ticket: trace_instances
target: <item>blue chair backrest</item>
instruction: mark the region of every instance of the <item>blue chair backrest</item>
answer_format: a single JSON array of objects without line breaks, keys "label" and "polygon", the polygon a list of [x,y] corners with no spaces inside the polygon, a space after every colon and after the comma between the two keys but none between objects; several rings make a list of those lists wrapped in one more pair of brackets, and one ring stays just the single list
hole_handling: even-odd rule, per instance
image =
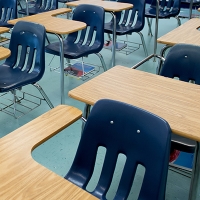
[{"label": "blue chair backrest", "polygon": [[[134,26],[132,25],[140,26],[140,30],[142,30],[144,26],[145,22],[145,17],[144,19],[145,11],[145,0],[120,0],[117,2],[128,3],[133,4],[134,5],[132,9],[123,11],[124,12],[116,12],[116,17],[117,23],[122,22],[120,23],[129,26]],[[133,24],[134,21],[137,24]],[[136,22],[135,19],[135,18],[137,18]],[[130,18],[129,16],[130,14]],[[122,17],[122,21],[121,19]]]},{"label": "blue chair backrest", "polygon": [[126,199],[129,194],[134,178],[137,167],[139,164],[145,167],[145,174],[138,199],[145,199],[160,200],[164,200],[167,175],[171,138],[171,130],[167,122],[159,117],[142,109],[121,102],[103,99],[97,102],[94,106],[90,114],[84,129],[74,161],[71,168],[65,178],[82,188],[85,189],[93,173],[98,147],[102,146],[106,148],[106,153],[100,177],[96,187],[92,194],[99,198],[104,199],[106,198],[106,194],[110,186],[115,168],[117,159],[120,153],[126,155],[126,160],[118,188],[114,199]]},{"label": "blue chair backrest", "polygon": [[17,17],[17,0],[0,0],[0,21],[5,22],[6,22],[11,19],[16,19]]},{"label": "blue chair backrest", "polygon": [[7,58],[4,64],[9,66],[15,69],[16,70],[21,70],[21,71],[34,74],[37,78],[35,81],[38,81],[43,76],[45,68],[45,36],[46,32],[44,27],[42,25],[28,22],[24,21],[21,21],[17,22],[13,29],[11,36],[9,47],[11,51],[11,56]]},{"label": "blue chair backrest", "polygon": [[58,0],[37,0],[35,4],[35,6],[41,8],[39,9],[50,10],[57,9],[58,7]]},{"label": "blue chair backrest", "polygon": [[[170,12],[168,11],[179,14],[181,5],[181,0],[161,0],[160,3],[160,10],[163,11],[161,10],[165,11]],[[156,7],[156,1],[158,0],[152,0],[151,5],[151,7]]]},{"label": "blue chair backrest", "polygon": [[95,47],[96,51],[98,52],[103,48],[104,42],[104,23],[105,13],[103,8],[98,6],[85,4],[82,4],[77,7],[74,12],[73,17],[72,19],[75,20],[83,22],[87,24],[87,28],[81,31],[81,33],[80,37],[78,41],[76,41],[78,37],[78,32],[72,33],[68,35],[67,40],[72,42],[73,43],[75,42],[81,45],[93,47]]},{"label": "blue chair backrest", "polygon": [[199,46],[184,44],[178,44],[174,46],[170,49],[170,50],[166,57],[166,59],[161,69],[160,74],[161,75],[166,77],[175,78],[175,77],[179,78],[179,80],[187,82],[192,81],[197,84],[200,84],[200,48]]}]

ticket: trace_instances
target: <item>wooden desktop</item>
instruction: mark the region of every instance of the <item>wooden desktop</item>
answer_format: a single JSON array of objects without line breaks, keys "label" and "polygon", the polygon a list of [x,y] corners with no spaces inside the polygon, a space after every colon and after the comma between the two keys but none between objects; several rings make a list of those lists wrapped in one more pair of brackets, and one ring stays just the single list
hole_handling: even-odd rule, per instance
[{"label": "wooden desktop", "polygon": [[[196,146],[199,147],[200,137],[200,122],[199,118],[200,114],[200,86],[194,84],[172,79],[125,67],[117,66],[83,84],[72,90],[68,94],[69,96],[86,104],[84,115],[87,119],[90,110],[90,106],[95,104],[100,99],[112,99],[124,102],[142,108],[155,114],[165,119],[169,124],[173,132],[173,133],[198,141]],[[190,190],[190,200],[199,199],[199,197],[197,189],[200,184],[200,149],[197,148],[197,157],[198,159],[193,166],[193,178]]]},{"label": "wooden desktop", "polygon": [[38,163],[32,158],[31,153],[36,147],[79,119],[82,115],[82,111],[70,106],[60,105],[14,131],[0,139],[0,199],[3,200],[9,199],[22,200],[41,200],[68,200],[66,199],[75,200],[93,200],[97,198],[95,197],[51,171]]}]

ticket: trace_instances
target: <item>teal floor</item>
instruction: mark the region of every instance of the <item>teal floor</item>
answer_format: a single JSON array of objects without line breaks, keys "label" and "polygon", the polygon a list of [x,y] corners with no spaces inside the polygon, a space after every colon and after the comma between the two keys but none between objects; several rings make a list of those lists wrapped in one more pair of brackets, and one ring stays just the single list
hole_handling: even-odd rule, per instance
[{"label": "teal floor", "polygon": [[[34,150],[32,154],[34,159],[49,169],[62,176],[66,174],[73,160],[73,158],[76,152],[77,146],[81,136],[81,121],[79,120],[68,128],[64,130]],[[190,182],[190,179],[186,177],[173,172],[169,171],[167,184],[166,199],[169,200],[184,200],[188,199],[188,195]],[[48,105],[42,101],[42,105],[19,119],[16,119],[4,113],[0,113],[1,126],[0,137],[2,137],[40,115],[49,110]],[[52,57],[51,55],[46,54],[46,69],[44,77],[39,82],[47,94],[55,107],[60,104],[60,73],[50,71],[49,64]],[[126,55],[119,52],[116,53],[116,65],[122,65],[127,67],[131,67],[146,57],[141,46],[140,49],[130,55]],[[83,81],[67,76],[65,78],[65,102],[67,105],[71,105],[83,110],[84,104],[68,97],[68,91],[83,83]],[[177,19],[159,20],[159,31],[158,36],[161,36],[177,27]],[[134,184],[134,187],[128,199],[137,199],[137,195],[135,195],[135,191],[137,191],[140,186],[140,184],[144,170],[140,167],[137,172],[137,177]],[[113,186],[108,195],[108,199],[112,199],[115,190],[114,188],[117,183],[121,168],[120,166],[123,166],[124,160],[123,156],[118,159],[118,170],[116,170],[115,179]],[[145,64],[137,69],[152,73],[156,73],[157,61],[150,60]],[[143,33],[149,54],[153,54],[153,37],[148,36],[147,31],[147,24],[142,32]],[[95,169],[96,173],[88,189],[92,191],[92,187],[98,176],[98,173],[104,153],[103,148],[99,152],[98,163]],[[101,52],[105,60],[107,67],[110,68],[111,64],[111,51],[104,49]],[[130,41],[140,42],[140,38],[136,33],[128,37]],[[88,56],[87,61],[98,64],[99,60],[94,56]],[[54,67],[59,67],[59,57],[53,59],[51,66]],[[28,86],[23,89],[32,93],[38,92],[33,86]],[[48,34],[50,41],[57,41],[56,37]],[[163,45],[158,44],[158,54]],[[110,17],[109,14],[105,14],[107,19]],[[102,69],[98,74],[103,73]],[[182,20],[183,24],[186,20]],[[107,37],[105,34],[105,40]]]}]

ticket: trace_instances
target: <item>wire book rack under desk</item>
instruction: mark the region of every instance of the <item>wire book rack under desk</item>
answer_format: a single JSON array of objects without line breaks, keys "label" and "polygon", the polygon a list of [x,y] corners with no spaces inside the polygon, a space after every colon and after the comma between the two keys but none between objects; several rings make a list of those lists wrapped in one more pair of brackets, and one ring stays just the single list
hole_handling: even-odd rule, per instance
[{"label": "wire book rack under desk", "polygon": [[[72,60],[76,62],[68,63],[65,64],[64,72],[66,76],[69,76],[77,79],[80,80],[84,81],[90,78],[96,74],[100,71],[101,66],[96,65],[92,63],[88,63],[84,62],[82,63],[81,61],[77,60]],[[54,71],[55,72],[60,73],[60,68],[59,66],[54,68],[55,67],[50,66],[50,71]]]}]

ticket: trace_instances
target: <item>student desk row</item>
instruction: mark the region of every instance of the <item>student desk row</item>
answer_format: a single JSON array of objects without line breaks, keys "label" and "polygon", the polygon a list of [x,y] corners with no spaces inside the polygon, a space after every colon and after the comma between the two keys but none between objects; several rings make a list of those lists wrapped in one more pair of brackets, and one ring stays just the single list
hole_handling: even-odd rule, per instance
[{"label": "student desk row", "polygon": [[198,148],[200,140],[200,122],[199,118],[200,114],[200,86],[193,84],[144,72],[120,66],[117,66],[70,91],[69,92],[69,96],[86,104],[84,116],[87,118],[90,110],[90,106],[95,104],[100,99],[111,99],[121,101],[142,108],[155,114],[165,119],[171,127],[173,133],[184,136],[197,141],[197,148],[198,160],[193,166],[193,176],[192,183],[190,187],[190,200],[199,199],[198,190],[198,183],[200,186],[200,149]]},{"label": "student desk row", "polygon": [[54,200],[65,200],[69,199],[80,200],[95,200],[96,198],[84,190],[64,179],[38,163],[32,158],[31,153],[35,148],[80,118],[82,114],[81,111],[73,107],[64,105],[60,105],[37,118],[16,130],[0,139],[0,199],[3,200],[7,199],[24,200],[34,199],[37,200],[43,199]]},{"label": "student desk row", "polygon": [[[59,9],[35,15],[25,17],[12,20],[11,20],[7,22],[14,25],[17,22],[21,20],[33,22],[38,23],[43,25],[48,33],[52,33],[56,35],[58,38],[60,42],[60,82],[61,104],[65,104],[64,83],[64,65],[63,44],[63,40],[62,35],[64,35],[84,29],[86,26],[86,24],[82,22],[60,18],[52,17],[61,14],[66,13],[71,11],[71,9],[66,8],[63,8]],[[66,5],[71,6],[77,6],[81,4],[90,4],[100,6],[104,8],[104,9],[112,14],[114,20],[113,41],[112,62],[112,66],[116,65],[115,64],[115,53],[116,31],[116,21],[115,12],[120,12],[120,11],[132,8],[133,6],[132,4],[115,2],[96,0],[82,0],[80,1],[72,2]]]}]

